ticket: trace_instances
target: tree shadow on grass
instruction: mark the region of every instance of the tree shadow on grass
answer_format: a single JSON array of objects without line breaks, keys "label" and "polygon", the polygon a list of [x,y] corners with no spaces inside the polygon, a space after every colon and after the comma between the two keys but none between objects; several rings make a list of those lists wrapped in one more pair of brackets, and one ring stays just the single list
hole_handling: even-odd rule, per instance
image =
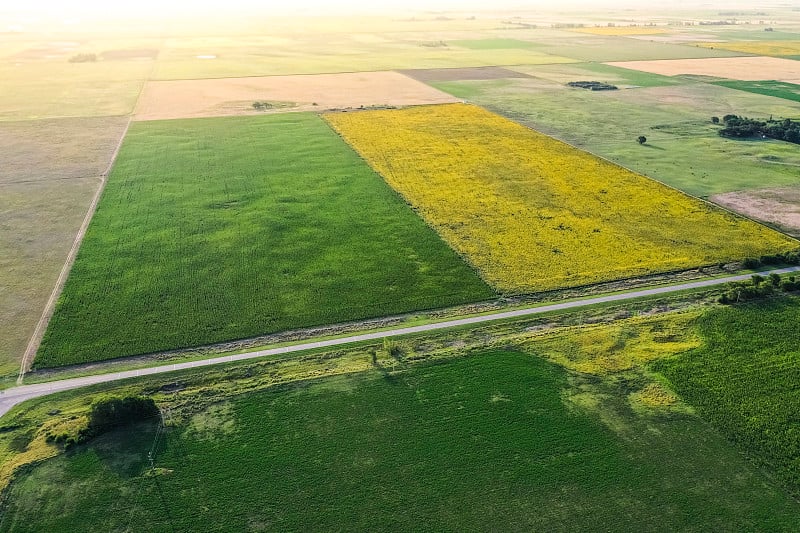
[{"label": "tree shadow on grass", "polygon": [[166,450],[167,439],[158,419],[154,419],[118,428],[97,437],[84,445],[76,447],[71,453],[93,452],[103,465],[107,469],[121,478],[132,478],[140,475],[150,467],[149,455],[152,449],[155,459]]}]

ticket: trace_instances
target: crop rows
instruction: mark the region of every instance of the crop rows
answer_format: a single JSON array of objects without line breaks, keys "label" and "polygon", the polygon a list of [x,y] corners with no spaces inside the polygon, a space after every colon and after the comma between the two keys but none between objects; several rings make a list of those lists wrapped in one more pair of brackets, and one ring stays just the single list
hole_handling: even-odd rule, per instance
[{"label": "crop rows", "polygon": [[700,413],[758,463],[765,465],[781,479],[795,496],[800,493],[800,423],[797,414],[800,410],[800,334],[796,325],[800,319],[800,301],[796,298],[783,298],[777,300],[720,308],[703,316],[699,322],[703,345],[679,357],[658,362],[655,367],[664,373],[684,399],[697,407]]},{"label": "crop rows", "polygon": [[35,363],[39,367],[69,364],[206,344],[302,327],[458,304],[490,297],[494,294],[462,260],[431,230],[315,115],[269,116],[137,123],[131,129],[47,331]]}]

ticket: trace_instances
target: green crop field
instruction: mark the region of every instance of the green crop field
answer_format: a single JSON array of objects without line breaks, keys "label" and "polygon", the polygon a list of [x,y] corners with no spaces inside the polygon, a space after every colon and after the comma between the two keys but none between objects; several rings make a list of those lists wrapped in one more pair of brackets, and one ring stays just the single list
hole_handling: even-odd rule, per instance
[{"label": "green crop field", "polygon": [[[97,530],[183,531],[201,528],[212,531],[282,530],[425,530],[626,531],[684,531],[697,529],[791,531],[796,524],[800,506],[744,461],[720,436],[691,414],[641,418],[628,411],[629,433],[616,433],[590,411],[564,400],[571,383],[565,370],[538,357],[509,351],[495,351],[434,365],[421,365],[383,378],[376,372],[255,393],[214,405],[156,438],[152,427],[113,433],[28,470],[11,487],[0,523],[1,531],[75,531],[91,523]],[[146,456],[155,440],[155,470],[150,471]]]},{"label": "green crop field", "polygon": [[55,366],[212,343],[289,329],[459,304],[491,297],[493,293],[319,117],[310,113],[266,116],[135,123],[130,130],[35,361],[37,367]]},{"label": "green crop field", "polygon": [[485,39],[471,39],[450,41],[449,44],[452,45],[475,50],[495,50],[518,49],[535,49],[542,46],[532,41],[526,41],[517,39],[503,38],[487,38]]},{"label": "green crop field", "polygon": [[546,80],[558,83],[562,85],[572,81],[593,80],[620,86],[655,87],[681,84],[685,82],[679,78],[655,74],[598,63],[572,63],[574,64],[515,66],[514,70],[528,74]]},{"label": "green crop field", "polygon": [[[730,113],[754,117],[800,117],[800,104],[784,100],[699,82],[685,81],[680,85],[654,86],[613,91],[592,91],[565,87],[566,81],[551,81],[548,77],[563,80],[567,77],[616,82],[610,71],[607,76],[593,74],[594,67],[567,65],[543,68],[542,78],[447,82],[430,82],[434,87],[474,103],[694,195],[701,196],[746,189],[792,185],[796,183],[800,156],[794,144],[778,141],[746,141],[721,138],[711,120],[712,115],[723,116]],[[538,67],[528,67],[523,72],[537,77]],[[640,145],[635,141],[640,134],[646,136],[648,144]]]},{"label": "green crop field", "polygon": [[659,362],[656,366],[671,382],[682,397],[697,407],[699,413],[758,464],[764,465],[796,495],[800,495],[800,420],[798,414],[800,407],[800,336],[797,326],[800,316],[800,299],[791,298],[722,308],[707,314],[699,322],[699,331],[704,340],[703,345],[676,358]]},{"label": "green crop field", "polygon": [[790,83],[775,81],[746,81],[731,80],[727,81],[719,81],[713,83],[716,85],[749,92],[800,102],[800,85]]}]

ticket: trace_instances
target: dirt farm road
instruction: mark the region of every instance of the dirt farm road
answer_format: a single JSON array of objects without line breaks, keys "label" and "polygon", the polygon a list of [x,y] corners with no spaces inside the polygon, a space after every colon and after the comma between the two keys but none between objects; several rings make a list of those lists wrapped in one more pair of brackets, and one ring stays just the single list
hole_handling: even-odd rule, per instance
[{"label": "dirt farm road", "polygon": [[[298,344],[188,362],[164,365],[140,369],[87,376],[27,385],[19,385],[0,391],[0,418],[16,405],[26,400],[64,391],[97,384],[144,376],[159,374],[220,364],[255,359],[269,356],[342,345],[353,343],[426,332],[513,318],[535,315],[554,311],[576,309],[600,303],[619,302],[644,297],[660,295],[686,290],[696,289],[751,279],[752,273],[639,290],[621,293],[614,293],[601,296],[464,318],[410,327],[402,327],[375,332],[371,332],[332,339],[305,342]],[[780,274],[800,271],[800,266],[761,271],[757,274],[764,276],[774,273]]]}]

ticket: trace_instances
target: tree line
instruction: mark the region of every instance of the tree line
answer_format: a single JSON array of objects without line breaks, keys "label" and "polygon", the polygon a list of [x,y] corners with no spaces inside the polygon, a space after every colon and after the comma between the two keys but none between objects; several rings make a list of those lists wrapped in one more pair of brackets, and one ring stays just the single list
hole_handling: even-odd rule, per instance
[{"label": "tree line", "polygon": [[[781,120],[774,120],[771,116],[769,120],[763,121],[730,114],[723,117],[724,126],[719,132],[720,135],[725,137],[744,138],[756,137],[777,139],[797,144],[800,144],[800,121],[795,121],[788,118]],[[712,122],[719,123],[718,117],[712,117]]]}]

